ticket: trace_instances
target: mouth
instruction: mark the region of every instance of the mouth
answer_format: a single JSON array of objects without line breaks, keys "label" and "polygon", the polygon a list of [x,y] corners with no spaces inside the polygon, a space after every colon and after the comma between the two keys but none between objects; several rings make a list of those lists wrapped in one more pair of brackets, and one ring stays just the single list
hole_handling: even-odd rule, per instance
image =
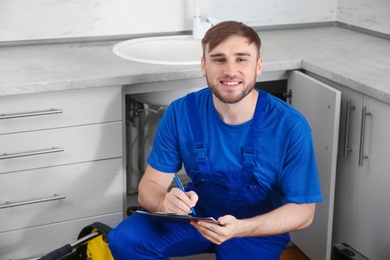
[{"label": "mouth", "polygon": [[220,83],[224,86],[229,89],[232,89],[238,86],[242,83],[242,81],[236,80],[221,80]]}]

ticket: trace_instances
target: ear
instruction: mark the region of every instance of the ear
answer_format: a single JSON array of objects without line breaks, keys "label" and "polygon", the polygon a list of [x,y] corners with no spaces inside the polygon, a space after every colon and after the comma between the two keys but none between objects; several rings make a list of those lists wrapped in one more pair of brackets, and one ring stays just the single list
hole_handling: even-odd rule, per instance
[{"label": "ear", "polygon": [[263,68],[263,64],[262,57],[260,56],[257,62],[256,73],[257,76],[260,76],[262,72]]},{"label": "ear", "polygon": [[201,68],[203,76],[206,76],[206,66],[204,57],[202,57],[201,60]]}]

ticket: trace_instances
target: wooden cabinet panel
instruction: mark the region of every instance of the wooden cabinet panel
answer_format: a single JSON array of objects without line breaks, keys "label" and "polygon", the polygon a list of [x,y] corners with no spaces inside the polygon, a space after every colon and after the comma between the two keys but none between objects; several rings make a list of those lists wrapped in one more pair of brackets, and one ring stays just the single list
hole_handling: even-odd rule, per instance
[{"label": "wooden cabinet panel", "polygon": [[[47,92],[35,94],[19,95],[0,97],[0,134],[15,133],[20,132],[71,126],[117,121],[121,121],[121,87],[106,87],[102,88],[96,88],[54,92]],[[54,109],[63,111],[59,113],[46,114]]]},{"label": "wooden cabinet panel", "polygon": [[[335,197],[335,209],[334,216],[333,243],[346,243],[350,245],[354,245],[355,229],[355,215],[359,165],[358,167],[359,146],[361,122],[361,115],[363,98],[362,94],[340,85],[333,84],[333,86],[342,92],[342,100],[339,145]],[[350,108],[346,109],[349,100]],[[346,117],[349,111],[349,118]],[[346,153],[344,149],[348,149]]]},{"label": "wooden cabinet panel", "polygon": [[72,243],[77,240],[77,236],[82,229],[84,227],[95,222],[101,222],[113,228],[122,220],[122,213],[114,213],[116,214],[111,214],[81,219],[73,221],[57,223],[49,225],[35,227],[0,233],[0,253],[1,259],[10,259],[14,260],[29,259],[35,259],[44,255],[66,244]]},{"label": "wooden cabinet panel", "polygon": [[[4,135],[0,135],[0,172],[8,172],[24,170],[58,165],[110,158],[118,157],[122,157],[122,126],[121,122],[81,126],[80,127],[60,128],[49,130],[36,131],[21,133]],[[5,153],[11,156],[26,153],[46,150],[50,150],[54,147],[63,148],[65,151],[18,157],[8,159],[4,159]]]},{"label": "wooden cabinet panel", "polygon": [[[390,173],[388,163],[390,156],[390,125],[389,121],[390,115],[390,104],[385,103],[336,83],[322,78],[319,79],[342,92],[342,106],[340,136],[337,171],[333,236],[333,243],[347,243],[361,253],[370,259],[388,259],[390,240]],[[346,104],[349,99],[355,108],[350,110],[348,141],[350,149],[344,157],[344,147],[347,109]],[[368,157],[362,160],[362,165],[359,165],[359,154],[361,146],[363,150],[362,156]],[[370,115],[362,116],[364,106]],[[362,125],[365,120],[365,128],[363,133]],[[364,145],[360,140],[364,136]]]},{"label": "wooden cabinet panel", "polygon": [[124,178],[122,155],[123,151],[122,90],[120,86],[82,89],[0,97],[0,259],[30,259],[41,256],[68,243],[74,242],[83,227],[96,221],[100,221],[113,227],[123,219],[125,202]]},{"label": "wooden cabinet panel", "polygon": [[1,232],[59,222],[79,218],[83,218],[98,215],[118,212],[122,212],[123,207],[122,203],[123,195],[123,178],[121,170],[122,164],[121,158],[116,159],[104,160],[69,165],[17,172],[0,174],[0,182],[2,187],[0,190],[0,207],[7,206],[6,201],[12,203],[29,202],[45,198],[51,198],[54,194],[67,196],[65,198],[56,200],[39,202],[35,203],[4,208],[0,208],[0,230]]},{"label": "wooden cabinet panel", "polygon": [[341,93],[325,84],[306,75],[300,72],[293,72],[289,75],[288,82],[288,89],[292,91],[292,100],[291,104],[305,116],[312,130],[312,133],[323,200],[321,203],[317,203],[315,217],[311,226],[303,230],[291,232],[292,241],[311,259],[322,260],[330,260],[333,218],[334,195],[336,168],[336,163],[339,126],[340,107]]},{"label": "wooden cabinet panel", "polygon": [[363,254],[372,259],[389,259],[390,231],[390,171],[388,162],[390,158],[390,120],[390,105],[367,96],[364,96],[364,104],[371,115],[366,117],[366,123],[365,134],[364,151],[364,155],[369,158],[363,160],[363,164],[360,168],[359,173],[356,214],[355,248]]}]

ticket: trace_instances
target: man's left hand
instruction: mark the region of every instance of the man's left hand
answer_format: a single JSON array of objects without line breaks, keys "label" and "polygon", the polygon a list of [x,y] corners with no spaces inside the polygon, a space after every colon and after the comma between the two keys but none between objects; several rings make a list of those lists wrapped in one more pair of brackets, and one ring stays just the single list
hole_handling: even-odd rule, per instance
[{"label": "man's left hand", "polygon": [[230,240],[228,239],[233,238],[236,233],[236,230],[238,230],[239,221],[234,216],[230,215],[226,215],[218,219],[218,225],[202,221],[192,221],[191,223],[204,237],[210,241],[215,244],[221,244],[225,241]]}]

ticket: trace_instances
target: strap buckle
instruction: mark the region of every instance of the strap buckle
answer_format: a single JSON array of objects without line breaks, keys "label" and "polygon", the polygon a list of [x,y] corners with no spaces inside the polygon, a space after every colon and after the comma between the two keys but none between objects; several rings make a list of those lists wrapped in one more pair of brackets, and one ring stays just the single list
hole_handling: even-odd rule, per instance
[{"label": "strap buckle", "polygon": [[255,153],[254,147],[245,147],[244,152],[244,160],[243,164],[244,168],[246,168],[248,167],[252,169],[254,165],[254,161]]},{"label": "strap buckle", "polygon": [[198,161],[204,159],[206,159],[207,154],[206,152],[205,145],[203,141],[198,141],[194,142],[194,148],[197,155],[197,159]]}]

